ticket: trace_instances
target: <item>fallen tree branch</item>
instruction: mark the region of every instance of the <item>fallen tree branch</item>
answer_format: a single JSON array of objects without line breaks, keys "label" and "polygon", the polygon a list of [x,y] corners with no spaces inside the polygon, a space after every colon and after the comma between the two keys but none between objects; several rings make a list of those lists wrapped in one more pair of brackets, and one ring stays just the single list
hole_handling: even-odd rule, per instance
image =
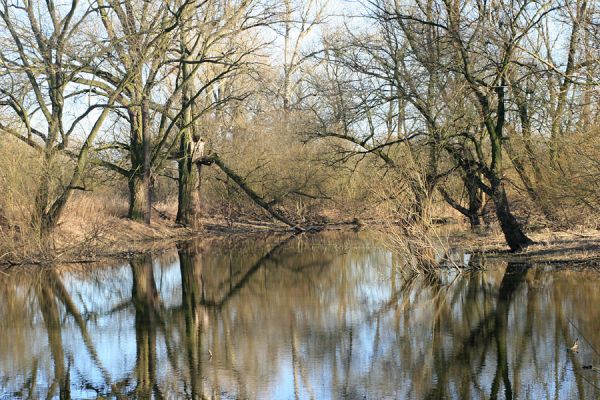
[{"label": "fallen tree branch", "polygon": [[210,165],[214,163],[246,193],[256,204],[268,212],[273,217],[279,221],[297,230],[301,231],[305,230],[292,221],[276,209],[269,203],[265,201],[262,197],[246,184],[244,178],[243,178],[228,167],[219,157],[216,153],[199,159],[197,162],[204,165]]}]

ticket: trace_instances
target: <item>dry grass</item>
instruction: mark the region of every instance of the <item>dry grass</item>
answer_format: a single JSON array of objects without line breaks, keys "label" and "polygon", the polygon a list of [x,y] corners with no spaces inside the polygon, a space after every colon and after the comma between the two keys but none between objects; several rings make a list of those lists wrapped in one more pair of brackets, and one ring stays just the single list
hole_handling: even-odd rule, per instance
[{"label": "dry grass", "polygon": [[523,251],[515,254],[510,252],[501,233],[494,232],[483,235],[465,232],[451,236],[451,242],[453,246],[469,250],[475,250],[484,252],[490,257],[499,257],[511,261],[520,261],[566,265],[573,264],[596,263],[600,262],[600,231],[595,229],[554,231],[548,229],[541,231],[529,233],[530,238],[536,243]]},{"label": "dry grass", "polygon": [[41,245],[32,235],[25,237],[12,231],[0,231],[0,265],[47,264],[82,262],[86,263],[109,257],[129,256],[136,253],[150,251],[156,252],[171,248],[177,242],[199,236],[206,240],[227,236],[260,232],[276,232],[290,229],[279,224],[257,220],[231,223],[222,218],[203,218],[202,223],[203,228],[199,231],[193,231],[175,224],[176,206],[167,202],[159,203],[155,206],[151,225],[146,225],[126,218],[127,206],[127,199],[98,193],[82,192],[74,196],[52,237],[51,247]]}]

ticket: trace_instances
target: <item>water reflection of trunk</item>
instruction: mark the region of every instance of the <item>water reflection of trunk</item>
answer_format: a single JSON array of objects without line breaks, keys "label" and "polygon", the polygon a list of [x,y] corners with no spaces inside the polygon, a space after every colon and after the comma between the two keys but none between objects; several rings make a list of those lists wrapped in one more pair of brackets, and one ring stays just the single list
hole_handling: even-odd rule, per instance
[{"label": "water reflection of trunk", "polygon": [[[559,285],[555,285],[554,288],[553,298],[555,299],[555,317],[556,321],[555,328],[555,345],[564,344],[565,349],[571,346],[574,340],[570,333],[568,318],[565,318],[562,300],[565,296],[558,289]],[[566,351],[567,357],[573,368],[579,399],[585,399],[585,394],[583,375],[580,373],[582,366],[575,352],[571,351]],[[559,351],[555,351],[555,357],[556,383],[560,382],[562,378],[558,378],[558,374],[560,361]],[[562,335],[563,340],[559,340]]]},{"label": "water reflection of trunk", "polygon": [[192,244],[189,243],[178,246],[182,291],[182,303],[185,319],[185,342],[187,355],[188,369],[190,375],[191,397],[193,399],[201,398],[203,392],[202,381],[202,359],[201,355],[202,341],[202,326],[208,319],[204,307],[200,305],[203,294],[202,265],[201,255],[194,249]]},{"label": "water reflection of trunk", "polygon": [[48,392],[48,397],[52,397],[56,388],[57,381],[59,388],[59,396],[61,400],[70,398],[69,370],[65,368],[65,361],[61,331],[61,320],[58,307],[51,285],[40,285],[37,290],[40,308],[48,336],[48,342],[54,365],[54,380]]},{"label": "water reflection of trunk", "polygon": [[[202,253],[191,243],[182,244],[178,248],[182,289],[182,309],[185,320],[185,342],[192,394],[191,398],[201,398],[207,388],[203,387],[202,355],[203,351],[202,340],[204,331],[203,327],[210,322],[210,316],[216,313],[221,313],[226,304],[250,282],[253,276],[271,261],[275,261],[278,251],[296,236],[292,235],[273,245],[269,251],[240,274],[234,277],[230,276],[230,281],[224,293],[219,293],[218,288],[212,287],[207,290],[203,277]],[[235,350],[230,337],[228,315],[220,314],[220,320],[223,324],[223,336],[215,337],[212,346],[213,358],[224,360],[238,382],[239,397],[246,398],[246,385],[243,381],[244,374],[237,370]],[[217,375],[213,381],[215,386],[211,390],[215,393],[219,392]],[[223,340],[224,354],[219,354],[219,343]]]},{"label": "water reflection of trunk", "polygon": [[443,284],[437,279],[428,280],[433,289],[433,296],[435,308],[435,315],[433,323],[432,343],[433,353],[434,370],[437,380],[437,390],[434,391],[435,395],[429,397],[442,398],[446,398],[446,390],[448,382],[448,373],[446,365],[447,361],[443,344],[443,311],[447,311],[447,300],[444,292],[442,294]]},{"label": "water reflection of trunk", "polygon": [[[483,316],[465,338],[454,351],[456,359],[448,359],[443,357],[443,353],[437,356],[435,368],[438,375],[437,383],[425,398],[433,399],[444,397],[449,390],[447,377],[456,367],[459,374],[463,374],[466,366],[474,367],[479,370],[482,366],[473,364],[477,359],[483,364],[486,358],[487,350],[491,344],[495,344],[496,352],[496,372],[492,382],[490,398],[496,400],[502,384],[504,388],[504,398],[513,399],[513,391],[509,373],[507,347],[508,321],[510,306],[516,291],[524,281],[530,265],[525,263],[508,263],[498,293],[495,310],[483,313]],[[479,287],[477,275],[473,275],[469,280],[467,291],[467,301],[465,307],[474,306],[480,303],[476,293],[475,286]],[[459,386],[459,391],[464,394],[469,392],[469,383],[465,381]],[[467,326],[472,326],[469,320],[469,308],[464,308],[463,313]],[[444,348],[439,337],[437,343],[433,343],[434,348]],[[472,374],[471,378],[476,378],[479,374]],[[434,342],[437,340],[434,331]]]},{"label": "water reflection of trunk", "polygon": [[501,380],[504,386],[505,399],[513,399],[512,385],[510,381],[507,351],[507,333],[509,310],[511,302],[517,289],[525,279],[525,277],[530,265],[526,263],[511,263],[509,262],[500,286],[495,314],[494,333],[496,344],[497,355],[496,359],[497,363],[496,373],[493,379],[490,398],[495,400],[498,396]]},{"label": "water reflection of trunk", "polygon": [[[73,318],[78,328],[89,355],[92,360],[101,373],[105,383],[115,395],[119,393],[118,386],[111,384],[112,380],[108,371],[103,365],[89,333],[87,327],[87,322],[80,313],[70,293],[63,283],[60,274],[54,269],[44,271],[40,284],[36,290],[41,312],[47,329],[49,346],[56,366],[55,376],[61,386],[61,392],[69,392],[69,372],[63,378],[64,364],[64,360],[62,347],[62,341],[60,329],[61,323],[58,311],[58,304],[62,305],[67,315]],[[48,393],[52,393],[56,388],[52,388]],[[99,391],[104,390],[104,388],[94,388]]]},{"label": "water reflection of trunk", "polygon": [[136,394],[141,398],[150,398],[156,381],[156,326],[158,299],[158,294],[154,278],[152,264],[152,260],[150,256],[146,255],[131,260],[130,264],[133,278],[132,293],[132,297],[135,308],[135,325],[137,352],[136,357],[136,371],[137,379]]},{"label": "water reflection of trunk", "polygon": [[[527,292],[525,324],[523,331],[521,335],[522,339],[516,345],[515,354],[521,355],[526,353],[528,346],[532,344],[532,340],[534,332],[534,323],[536,316],[536,310],[540,309],[540,300],[538,295],[539,291],[530,284],[541,278],[539,275],[541,271],[538,268],[530,273],[526,280],[527,284]],[[516,382],[521,382],[521,372],[525,359],[524,357],[518,357],[511,367],[513,379]],[[515,398],[521,398],[522,396],[519,390],[522,389],[522,386],[516,385],[513,393]]]},{"label": "water reflection of trunk", "polygon": [[311,384],[301,356],[301,353],[298,348],[299,347],[296,329],[296,324],[294,320],[294,316],[291,316],[290,332],[291,336],[290,340],[291,344],[292,362],[294,385],[294,391],[295,399],[303,398],[300,394],[299,375],[310,399],[316,399],[315,394]]}]

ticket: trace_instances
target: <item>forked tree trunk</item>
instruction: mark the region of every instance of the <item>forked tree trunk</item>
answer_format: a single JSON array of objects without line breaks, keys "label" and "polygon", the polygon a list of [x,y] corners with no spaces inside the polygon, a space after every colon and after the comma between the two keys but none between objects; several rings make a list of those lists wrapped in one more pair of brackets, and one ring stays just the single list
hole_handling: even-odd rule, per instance
[{"label": "forked tree trunk", "polygon": [[471,230],[477,230],[481,225],[481,218],[483,202],[482,192],[479,188],[476,183],[470,180],[466,175],[463,179],[464,185],[468,195],[468,204],[466,207],[461,205],[458,201],[453,199],[449,193],[445,189],[441,188],[439,190],[445,201],[453,208],[462,214],[469,222]]},{"label": "forked tree trunk", "polygon": [[[492,165],[496,168],[491,168],[484,172],[490,184],[486,184],[477,176],[472,174],[471,177],[481,191],[490,196],[494,203],[496,215],[507,244],[512,251],[519,251],[534,243],[524,232],[521,225],[516,218],[511,212],[506,192],[500,174],[495,171],[502,171],[499,167],[498,157]],[[470,171],[470,166],[455,153],[451,151],[450,152],[466,171]],[[493,148],[497,150],[500,145],[498,141]],[[468,210],[465,209],[463,214],[468,215]],[[497,158],[499,153],[496,153]]]}]

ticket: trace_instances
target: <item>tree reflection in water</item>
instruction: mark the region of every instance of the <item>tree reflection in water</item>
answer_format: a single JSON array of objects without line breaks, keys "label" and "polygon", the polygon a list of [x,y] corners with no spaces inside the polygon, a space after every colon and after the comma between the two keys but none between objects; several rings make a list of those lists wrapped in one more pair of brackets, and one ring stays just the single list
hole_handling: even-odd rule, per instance
[{"label": "tree reflection in water", "polygon": [[[600,358],[582,337],[580,353],[566,351],[581,330],[591,345],[600,346],[600,317],[597,306],[600,295],[596,290],[600,277],[595,271],[566,271],[515,263],[486,265],[488,271],[458,275],[404,277],[393,265],[400,259],[363,234],[327,233],[318,235],[275,238],[262,237],[217,244],[198,242],[178,245],[177,253],[155,256],[145,255],[113,267],[59,266],[55,268],[14,270],[0,275],[0,397],[29,397],[88,398],[100,395],[133,398],[416,398],[505,398],[597,398],[599,382],[596,370],[583,370],[582,365],[600,365]],[[475,256],[469,262],[484,262]]]},{"label": "tree reflection in water", "polygon": [[130,263],[133,281],[131,298],[135,309],[136,360],[135,369],[136,385],[134,394],[142,398],[150,398],[152,394],[160,395],[160,391],[156,381],[156,369],[157,365],[156,348],[156,327],[160,320],[158,292],[156,286],[152,265],[152,258],[148,255],[132,259]]}]

